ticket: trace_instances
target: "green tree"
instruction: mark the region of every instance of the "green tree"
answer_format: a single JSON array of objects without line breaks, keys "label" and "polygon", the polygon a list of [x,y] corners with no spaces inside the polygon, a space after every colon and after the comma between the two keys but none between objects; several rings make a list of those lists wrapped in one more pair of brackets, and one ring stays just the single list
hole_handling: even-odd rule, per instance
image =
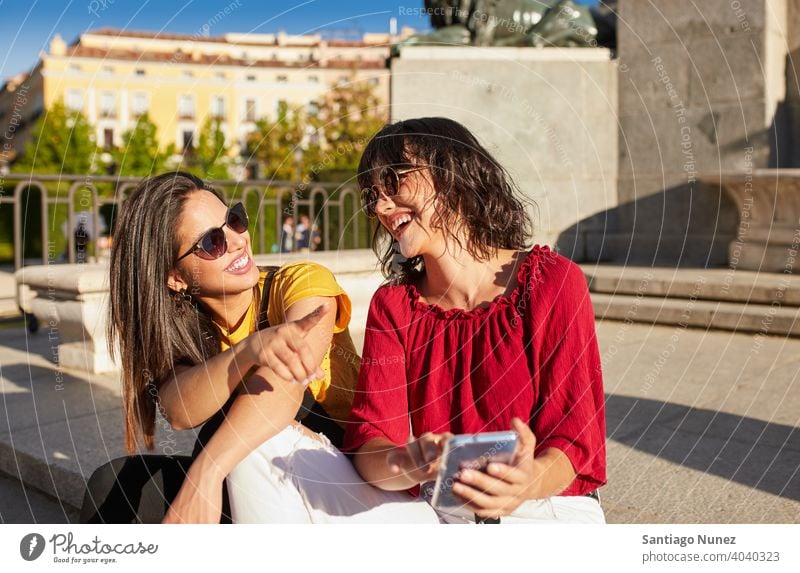
[{"label": "green tree", "polygon": [[38,173],[89,174],[96,170],[98,152],[92,127],[84,115],[77,111],[68,110],[62,102],[56,102],[40,116],[30,133],[30,139],[20,157],[13,165],[13,170],[17,172]]},{"label": "green tree", "polygon": [[282,101],[276,119],[262,118],[256,122],[256,129],[248,135],[246,148],[250,161],[254,160],[266,170],[266,177],[278,180],[300,180],[302,174],[295,155],[302,152],[301,146],[303,142],[306,124],[303,112],[299,109],[292,110]]},{"label": "green tree", "polygon": [[196,146],[187,157],[187,168],[202,178],[217,179],[230,179],[230,174],[228,168],[229,162],[224,133],[221,126],[221,118],[209,116],[205,122],[198,137]]},{"label": "green tree", "polygon": [[174,145],[169,146],[164,152],[160,152],[156,126],[149,117],[147,113],[139,117],[134,127],[123,134],[123,145],[121,149],[112,150],[111,154],[117,167],[116,172],[122,176],[149,176],[163,171],[170,157],[174,152]]},{"label": "green tree", "polygon": [[357,81],[352,74],[350,80],[334,85],[313,107],[313,112],[306,113],[301,109],[291,109],[282,103],[276,119],[263,118],[256,122],[256,129],[247,137],[247,152],[251,161],[255,161],[266,170],[266,176],[281,180],[346,180],[355,176],[360,158],[369,140],[381,129],[388,119],[386,106],[382,105],[372,86],[365,81]]},{"label": "green tree", "polygon": [[317,104],[318,112],[309,117],[309,124],[317,135],[318,144],[309,148],[308,158],[316,163],[311,169],[314,179],[340,179],[354,176],[361,156],[368,142],[381,129],[388,119],[386,106],[382,105],[372,85],[364,80],[356,81],[353,73],[349,81],[336,83]]}]

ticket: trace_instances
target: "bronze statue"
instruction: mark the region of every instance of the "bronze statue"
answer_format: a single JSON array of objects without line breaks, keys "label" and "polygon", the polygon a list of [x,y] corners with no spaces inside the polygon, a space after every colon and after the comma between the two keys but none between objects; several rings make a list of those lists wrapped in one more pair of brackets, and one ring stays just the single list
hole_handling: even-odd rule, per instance
[{"label": "bronze statue", "polygon": [[[614,25],[615,12],[608,5],[616,2],[605,2],[602,7],[592,9],[577,5],[571,0],[425,0],[425,6],[435,32],[412,36],[399,45],[444,45],[570,47],[598,47],[598,26],[604,29]],[[610,46],[606,40],[602,45]]]}]

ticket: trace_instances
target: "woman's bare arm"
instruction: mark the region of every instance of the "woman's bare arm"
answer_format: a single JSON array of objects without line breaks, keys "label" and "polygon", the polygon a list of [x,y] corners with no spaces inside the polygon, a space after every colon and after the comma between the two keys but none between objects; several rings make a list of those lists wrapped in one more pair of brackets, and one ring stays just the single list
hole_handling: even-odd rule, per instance
[{"label": "woman's bare arm", "polygon": [[[319,331],[312,336],[318,325],[328,317],[331,324],[335,317],[335,304],[320,308],[319,300],[326,301],[326,297],[311,297],[292,305],[308,312],[301,315],[297,311],[287,315],[287,322],[252,334],[231,348],[214,356],[205,362],[194,366],[176,366],[174,370],[175,375],[163,380],[159,388],[159,400],[166,418],[177,431],[201,425],[222,407],[240,382],[253,367],[267,367],[276,376],[287,382],[291,381],[304,382],[317,376],[321,357],[317,358],[319,342],[312,343],[312,339],[319,338]],[[311,300],[319,302],[315,308],[303,303]]]},{"label": "woman's bare arm", "polygon": [[[221,509],[221,495],[222,481],[238,463],[262,443],[279,433],[292,422],[302,400],[305,385],[287,381],[268,368],[259,368],[243,385],[243,391],[235,400],[222,423],[191,466],[184,484],[165,519],[166,523],[185,522],[189,523],[218,522]],[[334,298],[328,305],[334,311],[325,313],[316,326],[309,331],[306,338],[314,363],[320,364],[330,345],[336,315]],[[303,316],[330,299],[326,297],[311,297],[297,302],[286,313],[286,318],[291,321]]]},{"label": "woman's bare arm", "polygon": [[[269,369],[260,369],[244,383],[244,391],[234,402],[223,423],[198,457],[198,462],[203,456],[213,459],[224,477],[248,454],[259,445],[285,428],[294,418],[300,405],[306,385],[288,382],[277,376]],[[336,315],[335,311],[329,312],[307,333],[306,340],[315,364],[319,366],[330,346]],[[287,321],[300,319],[327,301],[330,307],[336,308],[336,300],[328,297],[310,297],[293,304],[286,312]]]}]

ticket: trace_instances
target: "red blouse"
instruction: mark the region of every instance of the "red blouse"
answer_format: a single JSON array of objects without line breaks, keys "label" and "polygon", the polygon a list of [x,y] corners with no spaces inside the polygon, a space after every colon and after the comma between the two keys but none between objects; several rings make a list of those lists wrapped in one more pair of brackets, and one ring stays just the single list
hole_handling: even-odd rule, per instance
[{"label": "red blouse", "polygon": [[415,435],[448,431],[458,434],[510,429],[513,416],[529,421],[537,440],[536,452],[552,446],[566,453],[578,476],[561,495],[583,495],[606,483],[604,400],[600,359],[594,325],[594,314],[585,278],[578,265],[544,247],[534,247],[517,270],[518,285],[510,295],[497,297],[489,306],[471,311],[456,309],[447,310],[421,302],[414,285],[383,286],[375,293],[370,306],[359,380],[343,450],[354,451],[373,438],[385,438],[398,445],[408,441],[410,420]]}]

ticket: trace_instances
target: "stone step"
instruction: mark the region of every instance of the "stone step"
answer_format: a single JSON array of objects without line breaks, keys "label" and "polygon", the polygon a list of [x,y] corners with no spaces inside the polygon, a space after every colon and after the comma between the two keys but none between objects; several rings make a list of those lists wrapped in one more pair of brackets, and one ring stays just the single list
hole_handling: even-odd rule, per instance
[{"label": "stone step", "polygon": [[759,304],[779,304],[783,307],[800,307],[800,275],[747,271],[724,268],[704,269],[685,269],[583,264],[582,268],[593,293],[681,299],[696,299],[734,303]]},{"label": "stone step", "polygon": [[800,308],[790,306],[714,301],[673,298],[658,298],[651,296],[638,296],[630,294],[610,294],[593,292],[591,295],[596,317],[601,320],[618,320],[657,325],[674,325],[700,328],[759,333],[766,335],[800,336]]}]

